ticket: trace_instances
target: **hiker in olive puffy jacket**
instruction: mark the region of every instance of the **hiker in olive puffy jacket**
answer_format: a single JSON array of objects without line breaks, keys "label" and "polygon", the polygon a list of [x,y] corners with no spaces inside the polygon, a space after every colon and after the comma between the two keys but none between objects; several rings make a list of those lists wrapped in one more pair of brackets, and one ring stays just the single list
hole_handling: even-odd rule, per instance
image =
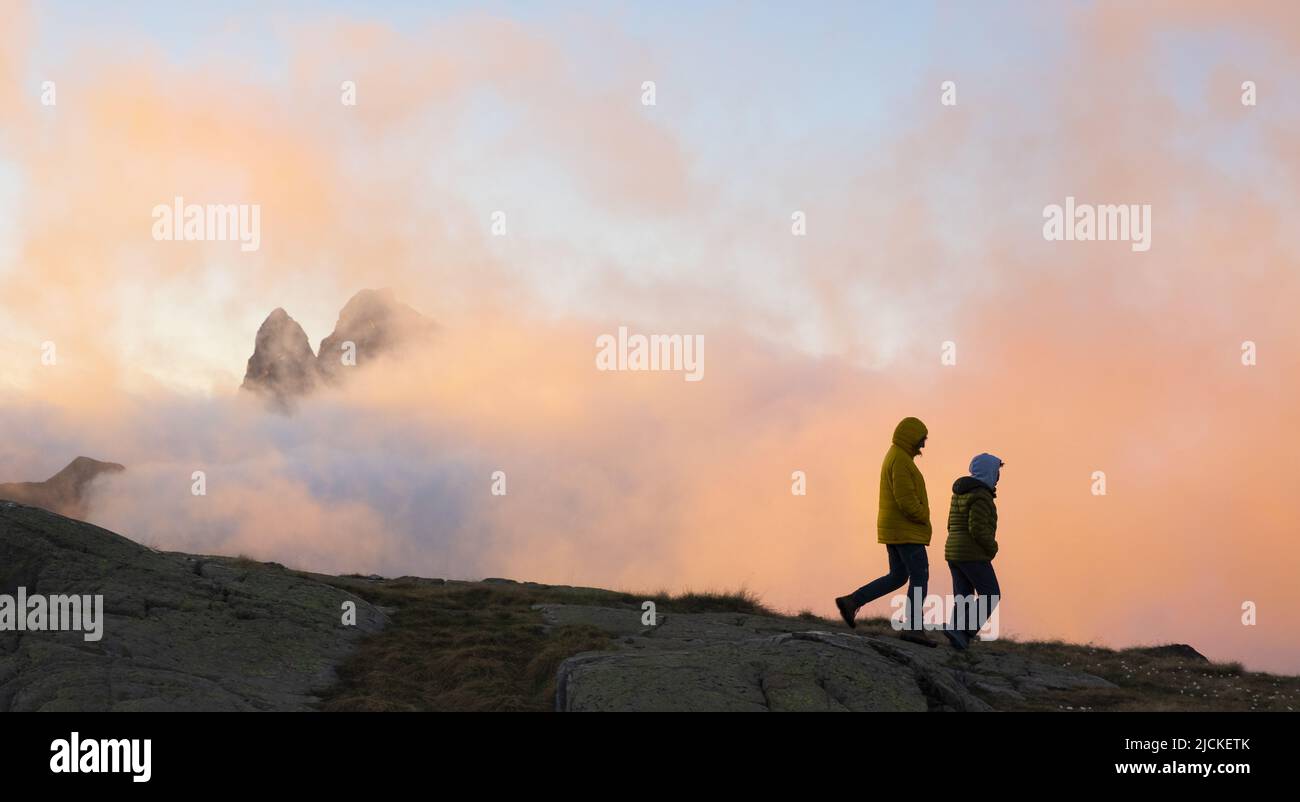
[{"label": "hiker in olive puffy jacket", "polygon": [[924,479],[914,461],[924,446],[929,432],[918,418],[907,417],[895,428],[892,443],[882,463],[877,527],[878,542],[886,546],[890,572],[863,586],[853,593],[836,599],[835,603],[847,625],[855,628],[856,614],[862,606],[907,584],[907,623],[901,638],[931,646],[937,645],[923,629],[922,606],[928,589],[928,558],[926,552],[932,533],[928,501]]},{"label": "hiker in olive puffy jacket", "polygon": [[[967,648],[1000,600],[1000,588],[992,564],[998,550],[996,538],[997,518],[995,498],[1002,460],[985,452],[973,458],[970,464],[970,475],[959,478],[954,484],[948,520],[948,535],[945,547],[945,555],[952,577],[955,602],[953,618],[944,633],[952,645],[961,651]],[[979,610],[976,594],[985,598],[986,610]]]}]

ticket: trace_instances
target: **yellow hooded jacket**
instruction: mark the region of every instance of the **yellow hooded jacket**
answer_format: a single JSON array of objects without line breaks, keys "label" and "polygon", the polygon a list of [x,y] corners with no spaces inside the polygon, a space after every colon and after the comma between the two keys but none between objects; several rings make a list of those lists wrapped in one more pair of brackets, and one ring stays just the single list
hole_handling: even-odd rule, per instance
[{"label": "yellow hooded jacket", "polygon": [[920,451],[918,446],[929,430],[918,418],[909,417],[902,420],[895,429],[893,440],[882,465],[881,473],[878,522],[878,542],[884,544],[918,544],[929,545],[932,531],[925,481],[913,459]]}]

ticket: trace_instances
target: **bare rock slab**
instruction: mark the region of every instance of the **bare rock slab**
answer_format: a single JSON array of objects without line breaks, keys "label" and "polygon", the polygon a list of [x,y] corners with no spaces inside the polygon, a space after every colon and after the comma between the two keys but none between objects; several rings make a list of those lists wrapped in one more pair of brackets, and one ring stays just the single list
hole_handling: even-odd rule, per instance
[{"label": "bare rock slab", "polygon": [[[385,613],[354,595],[268,563],[154,551],[101,528],[32,507],[0,501],[0,594],[14,596],[20,586],[29,595],[103,595],[103,637],[87,642],[82,631],[0,631],[0,711],[237,710],[311,710],[319,692],[334,682],[336,666],[352,651],[361,635],[383,627]],[[342,625],[342,606],[348,600],[356,605],[356,626]]]},{"label": "bare rock slab", "polygon": [[975,656],[910,644],[891,636],[842,630],[806,629],[808,622],[778,617],[730,613],[660,614],[654,626],[643,625],[639,609],[555,604],[538,607],[549,626],[593,626],[614,635],[619,649],[579,654],[563,662],[558,671],[556,709],[564,711],[989,711],[998,699],[1014,699],[1045,690],[1114,686],[1105,680],[1081,672],[1039,663],[1019,656],[987,653]]}]

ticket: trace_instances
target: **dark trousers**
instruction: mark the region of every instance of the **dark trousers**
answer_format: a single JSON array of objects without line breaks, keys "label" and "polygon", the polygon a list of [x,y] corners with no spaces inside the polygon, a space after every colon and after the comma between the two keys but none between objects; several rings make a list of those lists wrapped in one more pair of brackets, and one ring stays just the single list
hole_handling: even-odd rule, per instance
[{"label": "dark trousers", "polygon": [[[963,631],[973,638],[996,607],[1000,599],[1000,589],[996,574],[990,561],[948,561],[952,579],[954,596],[958,605],[965,603],[966,607]],[[975,594],[987,598],[988,607],[986,616],[978,616],[975,602]],[[954,621],[951,626],[956,629],[956,609],[954,609]]]},{"label": "dark trousers", "polygon": [[857,608],[898,589],[907,583],[907,620],[911,629],[921,629],[923,622],[922,609],[913,609],[914,604],[923,604],[927,593],[928,579],[928,561],[926,546],[919,544],[886,544],[890,572],[861,587],[851,595],[852,602]]}]

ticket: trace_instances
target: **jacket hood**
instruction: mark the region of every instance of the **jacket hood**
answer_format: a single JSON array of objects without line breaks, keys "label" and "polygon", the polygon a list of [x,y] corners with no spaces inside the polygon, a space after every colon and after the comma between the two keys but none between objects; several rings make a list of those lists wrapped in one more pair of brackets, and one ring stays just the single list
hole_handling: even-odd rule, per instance
[{"label": "jacket hood", "polygon": [[964,495],[979,490],[983,490],[988,492],[995,497],[996,495],[996,490],[980,480],[972,476],[963,476],[955,481],[953,485],[953,493],[956,495]]},{"label": "jacket hood", "polygon": [[928,430],[924,423],[915,417],[906,417],[898,424],[894,432],[892,442],[911,456],[916,456],[920,451],[918,444],[928,435]]},{"label": "jacket hood", "polygon": [[991,488],[996,487],[1003,462],[999,457],[983,452],[972,459],[969,467],[970,475]]}]

